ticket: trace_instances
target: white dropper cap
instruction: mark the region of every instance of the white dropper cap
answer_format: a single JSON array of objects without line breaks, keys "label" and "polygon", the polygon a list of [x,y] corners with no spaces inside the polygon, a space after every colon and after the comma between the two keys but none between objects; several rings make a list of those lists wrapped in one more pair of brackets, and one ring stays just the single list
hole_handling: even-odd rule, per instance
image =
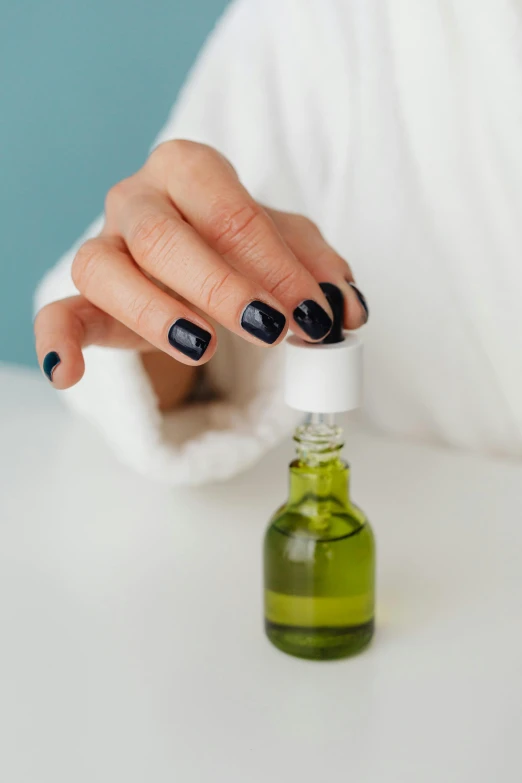
[{"label": "white dropper cap", "polygon": [[334,316],[334,324],[330,333],[322,343],[309,343],[295,336],[289,337],[286,342],[285,371],[285,401],[290,407],[300,411],[320,413],[338,413],[351,410],[360,406],[362,397],[362,342],[357,334],[342,330],[344,310],[344,299],[339,289],[331,284],[320,284],[331,306]]}]

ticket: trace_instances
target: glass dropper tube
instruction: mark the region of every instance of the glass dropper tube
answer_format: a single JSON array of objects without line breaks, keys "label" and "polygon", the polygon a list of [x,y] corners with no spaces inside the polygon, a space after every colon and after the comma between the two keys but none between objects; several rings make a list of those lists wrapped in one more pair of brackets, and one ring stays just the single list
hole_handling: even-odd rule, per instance
[{"label": "glass dropper tube", "polygon": [[340,452],[344,444],[342,428],[335,421],[335,413],[308,413],[302,425],[298,426],[294,434],[294,440],[297,445],[297,454],[301,461],[312,466],[326,463],[336,457],[340,460]]}]

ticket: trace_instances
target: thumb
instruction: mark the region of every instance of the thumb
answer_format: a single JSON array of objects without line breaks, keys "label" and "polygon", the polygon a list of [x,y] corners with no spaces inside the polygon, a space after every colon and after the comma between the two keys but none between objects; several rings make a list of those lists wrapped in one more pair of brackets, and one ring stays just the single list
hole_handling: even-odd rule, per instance
[{"label": "thumb", "polygon": [[92,344],[145,351],[154,350],[153,346],[131,330],[92,304],[82,296],[74,296],[51,303],[40,310],[35,319],[34,328],[38,361],[47,377],[57,389],[66,389],[76,384],[83,376],[85,367],[82,349]]}]

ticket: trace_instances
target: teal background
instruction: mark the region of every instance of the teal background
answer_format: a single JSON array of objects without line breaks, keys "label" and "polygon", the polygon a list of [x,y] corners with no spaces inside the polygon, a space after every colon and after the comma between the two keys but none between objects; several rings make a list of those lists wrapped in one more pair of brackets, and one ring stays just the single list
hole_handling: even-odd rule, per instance
[{"label": "teal background", "polygon": [[41,276],[102,209],[104,196],[110,185],[138,169],[168,113],[186,73],[210,30],[226,5],[228,0],[82,0],[0,0],[0,361],[35,365],[32,332],[32,293]]}]

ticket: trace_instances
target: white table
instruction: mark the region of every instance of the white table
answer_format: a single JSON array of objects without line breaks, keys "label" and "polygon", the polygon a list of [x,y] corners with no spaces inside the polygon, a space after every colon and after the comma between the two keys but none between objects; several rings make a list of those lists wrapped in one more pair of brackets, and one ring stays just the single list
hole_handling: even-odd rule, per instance
[{"label": "white table", "polygon": [[263,461],[259,468],[228,483],[197,490],[170,490],[141,479],[117,463],[97,434],[65,412],[52,389],[36,373],[0,368],[0,744],[0,780],[9,783],[313,783],[327,780],[363,783],[519,783],[522,778],[522,465],[381,439],[365,433],[353,434],[348,445],[355,498],[371,516],[378,541],[378,632],[372,649],[357,658],[328,663],[300,661],[278,652],[265,641],[262,628],[261,540],[268,517],[284,496],[290,443]]}]

